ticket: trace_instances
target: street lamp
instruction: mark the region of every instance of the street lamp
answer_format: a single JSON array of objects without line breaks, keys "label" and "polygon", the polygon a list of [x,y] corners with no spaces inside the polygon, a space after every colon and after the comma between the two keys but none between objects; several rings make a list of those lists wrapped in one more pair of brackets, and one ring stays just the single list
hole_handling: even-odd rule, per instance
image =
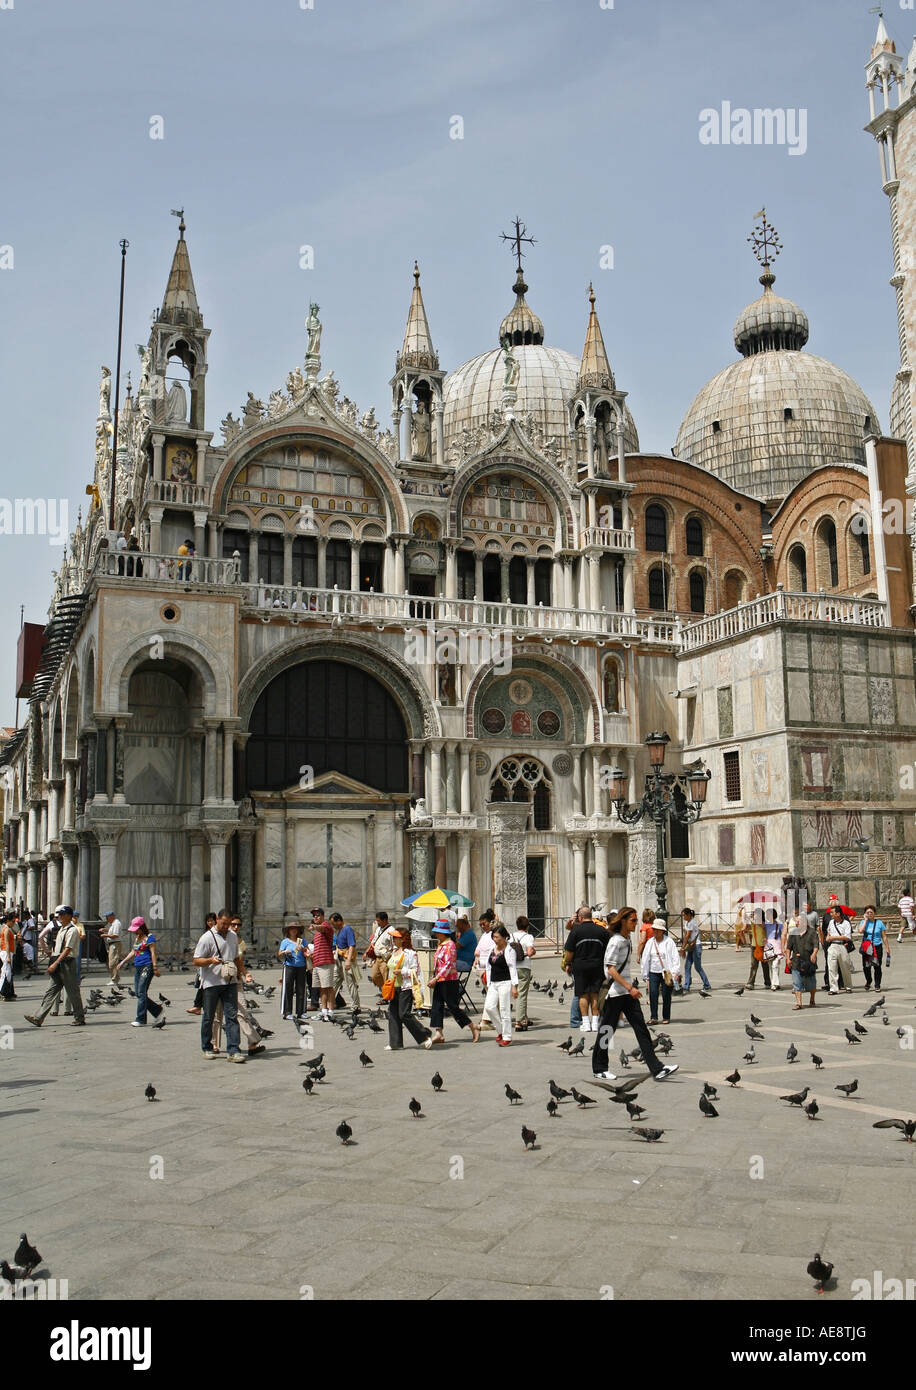
[{"label": "street lamp", "polygon": [[658,904],[658,916],[667,921],[667,887],[664,864],[664,828],[666,820],[672,818],[683,824],[691,824],[699,819],[706,798],[711,772],[699,761],[677,773],[662,772],[667,747],[671,737],[665,732],[652,732],[644,739],[649,752],[650,772],[646,778],[645,790],[640,801],[631,805],[626,802],[627,777],[620,768],[611,768],[609,780],[610,795],[619,820],[625,824],[634,824],[645,818],[652,819],[656,828],[656,869],[655,892]]}]

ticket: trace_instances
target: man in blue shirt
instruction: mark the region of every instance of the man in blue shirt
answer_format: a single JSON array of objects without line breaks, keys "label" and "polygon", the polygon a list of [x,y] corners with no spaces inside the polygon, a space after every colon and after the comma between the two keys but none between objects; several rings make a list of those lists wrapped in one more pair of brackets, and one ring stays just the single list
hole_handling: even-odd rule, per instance
[{"label": "man in blue shirt", "polygon": [[459,973],[464,974],[472,968],[477,944],[477,937],[470,925],[468,917],[458,917],[455,924],[457,949],[456,954],[456,962]]},{"label": "man in blue shirt", "polygon": [[335,945],[336,963],[334,983],[335,993],[344,988],[351,1008],[356,1009],[360,1007],[359,989],[360,973],[357,958],[355,933],[351,927],[343,922],[342,914],[332,913],[329,919],[335,930]]}]

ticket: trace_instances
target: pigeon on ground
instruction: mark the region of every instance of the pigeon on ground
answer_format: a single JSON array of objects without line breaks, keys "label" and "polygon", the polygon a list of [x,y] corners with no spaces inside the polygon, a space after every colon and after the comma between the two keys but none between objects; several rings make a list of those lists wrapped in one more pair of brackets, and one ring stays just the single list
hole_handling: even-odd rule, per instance
[{"label": "pigeon on ground", "polygon": [[171,1001],[160,993],[159,1000],[165,1007],[169,1007],[171,1005]]},{"label": "pigeon on ground", "polygon": [[17,1268],[11,1267],[6,1260],[0,1260],[0,1275],[8,1284],[14,1284],[18,1279],[22,1278],[22,1272]]},{"label": "pigeon on ground", "polygon": [[733,992],[737,997],[741,997],[745,991],[745,986],[743,986]]},{"label": "pigeon on ground", "polygon": [[736,1069],[724,1079],[733,1087],[737,1086],[737,1084],[741,1079],[739,1071]]},{"label": "pigeon on ground", "polygon": [[858,1087],[858,1082],[855,1078],[851,1083],[845,1084],[841,1083],[833,1088],[846,1094],[847,1097],[854,1093]]},{"label": "pigeon on ground", "polygon": [[631,1120],[638,1120],[642,1118],[646,1112],[645,1108],[641,1107],[634,1100],[626,1099],[626,1106],[628,1114]]},{"label": "pigeon on ground", "polygon": [[809,1119],[814,1120],[816,1119],[819,1109],[816,1099],[813,1098],[808,1104],[803,1107],[805,1112]]},{"label": "pigeon on ground", "polygon": [[157,1092],[155,1087],[149,1082],[144,1093],[148,1101],[153,1102],[156,1098]]},{"label": "pigeon on ground", "polygon": [[568,1053],[568,1057],[573,1057],[582,1056],[584,1053],[585,1045],[584,1038],[582,1038],[575,1047],[570,1049]]},{"label": "pigeon on ground", "polygon": [[823,1069],[823,1059],[816,1054],[811,1054],[811,1060],[814,1065],[816,1070]]},{"label": "pigeon on ground", "polygon": [[902,1027],[898,1027],[895,1031],[897,1037],[901,1039],[905,1038],[907,1035],[907,1030]]},{"label": "pigeon on ground", "polygon": [[745,1025],[745,1031],[748,1037],[755,1041],[758,1040],[765,1040],[764,1035],[750,1025]]},{"label": "pigeon on ground", "polygon": [[889,1025],[890,1021],[888,1016],[885,1011],[882,1015],[882,1022],[885,1026]]},{"label": "pigeon on ground", "polygon": [[444,1082],[438,1070],[431,1079],[431,1084],[435,1092],[438,1093],[442,1090]]},{"label": "pigeon on ground", "polygon": [[579,1092],[573,1087],[571,1091],[572,1096],[581,1109],[597,1103],[595,1099],[584,1095]]},{"label": "pigeon on ground", "polygon": [[878,1004],[874,1003],[864,1011],[863,1017],[872,1017],[878,1012]]},{"label": "pigeon on ground", "polygon": [[705,1094],[701,1093],[699,1100],[699,1108],[705,1117],[713,1118],[718,1117],[718,1112],[715,1107]]},{"label": "pigeon on ground", "polygon": [[853,1025],[855,1030],[857,1034],[862,1035],[867,1035],[868,1030],[856,1020],[854,1020]]},{"label": "pigeon on ground", "polygon": [[861,1040],[847,1028],[843,1030],[849,1044],[860,1044]]},{"label": "pigeon on ground", "polygon": [[631,1132],[651,1143],[657,1142],[661,1138],[665,1131],[657,1129],[634,1126]]},{"label": "pigeon on ground", "polygon": [[375,1033],[382,1033],[384,1030],[375,1019],[370,1019],[368,1023],[369,1029]]},{"label": "pigeon on ground", "polygon": [[747,1052],[744,1054],[743,1059],[747,1064],[754,1064],[756,1060],[755,1050],[752,1044]]},{"label": "pigeon on ground", "polygon": [[312,1079],[319,1082],[323,1081],[326,1075],[326,1070],[323,1065],[315,1067],[313,1063],[312,1069],[309,1074]]},{"label": "pigeon on ground", "polygon": [[897,1128],[902,1131],[907,1142],[914,1142],[914,1134],[916,1134],[916,1120],[905,1120],[896,1118],[878,1121],[873,1124],[873,1128]]},{"label": "pigeon on ground", "polygon": [[302,1087],[309,1096],[311,1094],[315,1084],[313,1077],[309,1074],[302,1082]]},{"label": "pigeon on ground", "polygon": [[750,1023],[754,1026],[758,1028],[762,1020],[756,1016],[752,1012],[750,1015]]},{"label": "pigeon on ground", "polygon": [[309,1066],[313,1070],[317,1069],[321,1066],[325,1054],[323,1052],[316,1057],[300,1064]]},{"label": "pigeon on ground", "polygon": [[628,1069],[630,1065],[630,1062],[626,1053],[622,1048],[619,1055],[619,1059],[623,1068]]},{"label": "pigeon on ground", "polygon": [[787,1052],[787,1060],[789,1064],[794,1063],[797,1057],[798,1052],[793,1040]]},{"label": "pigeon on ground", "polygon": [[536,1139],[536,1133],[523,1125],[521,1131],[521,1135],[524,1142],[525,1149],[534,1148]]},{"label": "pigeon on ground", "polygon": [[[554,1099],[559,1102],[571,1095],[571,1092],[556,1085],[555,1081],[551,1079],[549,1085],[550,1092]],[[507,1087],[507,1093],[511,1089]]]},{"label": "pigeon on ground", "polygon": [[167,1023],[167,1019],[163,1016],[153,1024],[153,1029],[161,1029],[165,1027]]},{"label": "pigeon on ground", "polygon": [[630,1052],[629,1056],[634,1060],[639,1061],[643,1061],[641,1049],[635,1048]]},{"label": "pigeon on ground", "polygon": [[551,1118],[555,1118],[559,1111],[558,1102],[551,1098],[547,1103],[546,1108],[548,1113]]},{"label": "pigeon on ground", "polygon": [[335,1133],[343,1145],[348,1145],[353,1133],[351,1126],[344,1120],[336,1128]]},{"label": "pigeon on ground", "polygon": [[26,1233],[22,1232],[20,1239],[20,1243],[14,1255],[15,1264],[22,1269],[23,1277],[28,1277],[32,1271],[40,1265],[42,1257],[35,1247],[29,1243]]},{"label": "pigeon on ground", "polygon": [[[511,1105],[522,1100],[521,1094],[514,1090],[509,1083],[505,1083],[505,1094]],[[569,1094],[567,1091],[562,1094]]]},{"label": "pigeon on ground", "polygon": [[363,1068],[374,1065],[371,1059],[365,1051],[361,1051],[359,1055],[359,1059]]},{"label": "pigeon on ground", "polygon": [[671,1039],[667,1038],[663,1038],[656,1046],[656,1051],[661,1052],[663,1056],[668,1056],[673,1049],[674,1045]]},{"label": "pigeon on ground", "polygon": [[265,988],[263,992],[266,999],[270,999],[275,992],[277,986],[271,986],[266,988]]},{"label": "pigeon on ground", "polygon": [[571,1048],[573,1044],[571,1035],[567,1037],[565,1042],[558,1045],[559,1050],[563,1050],[568,1052]]},{"label": "pigeon on ground", "polygon": [[780,1100],[786,1101],[795,1106],[802,1106],[807,1098],[810,1088],[805,1087],[803,1091],[796,1093],[779,1097]]},{"label": "pigeon on ground", "polygon": [[412,1117],[419,1118],[422,1113],[422,1108],[420,1102],[415,1099],[417,1098],[412,1098],[409,1103],[409,1109]]},{"label": "pigeon on ground", "polygon": [[823,1293],[825,1284],[830,1278],[834,1268],[834,1264],[822,1261],[820,1253],[816,1253],[813,1260],[807,1266],[807,1273],[815,1282],[815,1287],[818,1294]]},{"label": "pigeon on ground", "polygon": [[714,1101],[719,1099],[716,1088],[712,1086],[708,1083],[704,1083],[704,1093],[709,1099]]},{"label": "pigeon on ground", "polygon": [[880,999],[876,1000],[875,1003],[876,1008],[884,1007],[886,996],[882,995]]}]

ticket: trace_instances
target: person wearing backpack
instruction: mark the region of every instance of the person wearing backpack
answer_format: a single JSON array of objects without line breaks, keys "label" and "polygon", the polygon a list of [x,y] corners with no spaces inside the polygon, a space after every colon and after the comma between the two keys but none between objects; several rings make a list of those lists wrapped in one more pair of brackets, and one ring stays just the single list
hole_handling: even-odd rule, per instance
[{"label": "person wearing backpack", "polygon": [[527,1003],[532,975],[531,961],[535,955],[534,944],[534,937],[529,919],[523,915],[516,918],[515,932],[511,935],[510,943],[516,954],[516,968],[518,979],[517,996],[515,1002],[515,1031],[527,1031],[530,1021],[527,1016]]}]

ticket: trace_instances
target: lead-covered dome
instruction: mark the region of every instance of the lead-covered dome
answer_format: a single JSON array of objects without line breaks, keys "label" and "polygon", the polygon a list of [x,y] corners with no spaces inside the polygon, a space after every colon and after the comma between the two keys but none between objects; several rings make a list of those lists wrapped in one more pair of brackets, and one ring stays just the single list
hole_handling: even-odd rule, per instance
[{"label": "lead-covered dome", "polygon": [[736,488],[769,503],[777,501],[815,468],[827,463],[865,464],[864,437],[880,431],[876,410],[857,383],[836,364],[802,350],[808,336],[808,317],[797,304],[772,293],[773,276],[769,272],[761,277],[765,293],[740,314],[735,326],[735,343],[743,358],[722,370],[699,392],[683,419],[675,448],[676,456],[706,468]]}]

